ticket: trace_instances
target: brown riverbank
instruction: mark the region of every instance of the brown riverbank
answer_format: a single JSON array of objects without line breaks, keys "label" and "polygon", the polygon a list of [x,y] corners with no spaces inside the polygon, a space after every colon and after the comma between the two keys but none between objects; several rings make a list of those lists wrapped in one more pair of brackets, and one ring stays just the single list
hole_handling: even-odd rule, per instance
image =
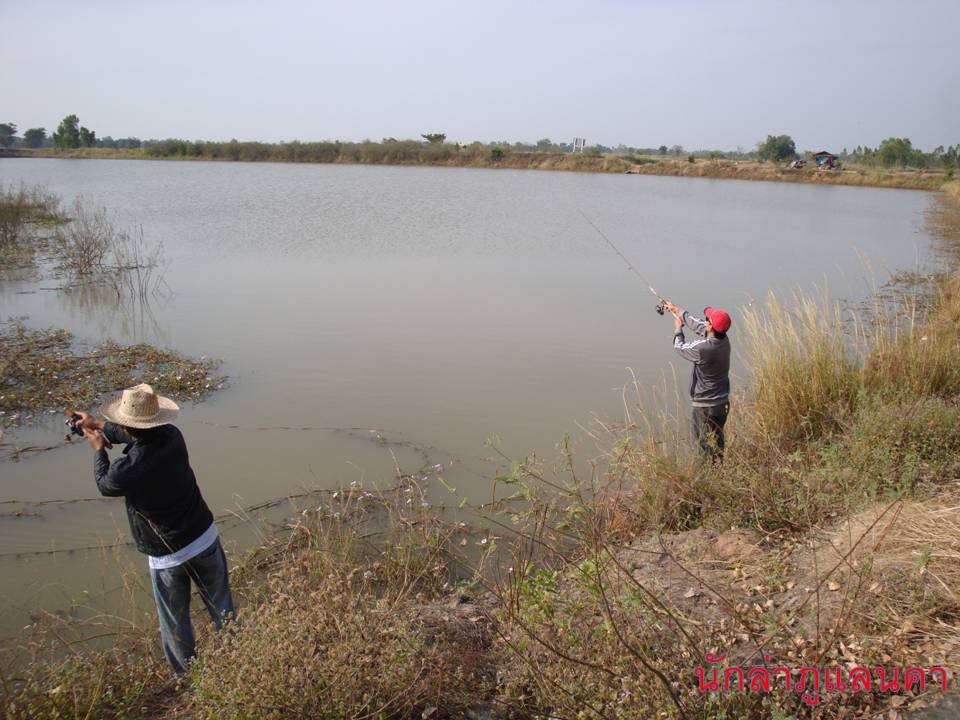
[{"label": "brown riverbank", "polygon": [[910,189],[934,191],[943,187],[945,176],[940,171],[849,167],[842,170],[823,171],[811,168],[791,169],[766,162],[698,159],[691,163],[686,159],[613,155],[596,156],[584,154],[522,152],[507,150],[494,158],[486,148],[482,152],[469,148],[459,150],[452,146],[447,153],[427,152],[413,156],[387,153],[370,158],[361,152],[337,152],[325,160],[295,153],[259,153],[249,157],[224,155],[216,157],[205,154],[157,154],[145,149],[82,148],[64,151],[49,149],[0,149],[0,157],[86,159],[194,160],[290,162],[315,162],[335,164],[425,165],[443,167],[494,168],[579,172],[620,173],[685,177]]}]

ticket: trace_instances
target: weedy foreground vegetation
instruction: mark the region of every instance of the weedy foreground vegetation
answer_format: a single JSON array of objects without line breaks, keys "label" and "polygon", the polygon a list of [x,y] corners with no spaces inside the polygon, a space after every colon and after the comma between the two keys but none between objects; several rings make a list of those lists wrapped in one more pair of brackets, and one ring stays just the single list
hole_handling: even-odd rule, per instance
[{"label": "weedy foreground vegetation", "polygon": [[[204,637],[199,660],[180,684],[169,679],[150,627],[120,632],[112,651],[94,651],[59,629],[60,645],[39,634],[24,648],[33,661],[4,669],[3,688],[7,717],[386,718],[497,717],[530,718],[895,718],[935,701],[941,693],[939,680],[908,689],[834,692],[799,675],[800,668],[894,668],[944,666],[952,675],[960,637],[960,396],[960,278],[955,267],[927,281],[914,299],[879,300],[874,312],[854,315],[826,298],[771,299],[736,322],[736,341],[753,374],[735,400],[725,463],[705,466],[692,454],[683,413],[652,414],[650,403],[626,402],[626,424],[591,428],[601,453],[585,477],[566,442],[555,461],[521,459],[495,480],[496,502],[486,506],[483,536],[424,506],[416,477],[402,477],[390,493],[372,493],[356,487],[323,496],[240,564],[232,578],[242,602],[238,620],[226,633]],[[699,692],[694,671],[710,653],[735,674],[766,666],[774,676],[769,692]],[[951,186],[934,218],[949,257],[960,244],[960,193]]]}]

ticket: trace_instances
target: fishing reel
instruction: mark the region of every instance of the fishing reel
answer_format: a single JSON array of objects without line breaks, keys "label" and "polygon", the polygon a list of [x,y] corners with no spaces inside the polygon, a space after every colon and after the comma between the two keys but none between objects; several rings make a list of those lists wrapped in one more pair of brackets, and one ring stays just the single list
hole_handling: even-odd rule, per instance
[{"label": "fishing reel", "polygon": [[84,437],[83,431],[78,424],[82,419],[80,415],[76,413],[71,413],[65,421],[65,425],[69,428],[71,435],[75,435],[80,437]]},{"label": "fishing reel", "polygon": [[[67,442],[72,441],[72,436],[75,435],[81,437],[85,437],[85,432],[80,424],[83,416],[68,409],[64,411],[67,416],[65,423],[70,432],[64,438]],[[100,430],[93,431],[103,439],[103,446],[111,450],[113,446],[105,437]]]},{"label": "fishing reel", "polygon": [[658,315],[662,316],[665,314],[666,306],[666,302],[661,299],[655,307],[655,309]]}]

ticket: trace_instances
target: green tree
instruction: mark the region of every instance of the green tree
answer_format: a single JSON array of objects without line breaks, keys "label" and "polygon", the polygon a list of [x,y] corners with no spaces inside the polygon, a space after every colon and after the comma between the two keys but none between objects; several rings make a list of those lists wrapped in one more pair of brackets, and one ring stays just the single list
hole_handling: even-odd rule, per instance
[{"label": "green tree", "polygon": [[658,149],[659,155],[664,156],[666,155],[668,151],[668,147],[665,145],[660,145]]},{"label": "green tree", "polygon": [[0,123],[0,146],[10,148],[15,142],[17,131],[17,126],[12,123]]},{"label": "green tree", "polygon": [[429,133],[427,134],[423,134],[421,135],[428,143],[433,144],[439,144],[444,142],[446,138],[446,133]]},{"label": "green tree", "polygon": [[80,134],[78,126],[79,122],[78,118],[74,113],[64,118],[53,135],[54,144],[59,149],[72,149],[80,147]]},{"label": "green tree", "polygon": [[80,145],[85,148],[96,147],[96,135],[94,131],[90,131],[85,127],[80,127],[79,134]]},{"label": "green tree", "polygon": [[537,141],[536,146],[538,152],[549,152],[553,147],[553,142],[548,138],[542,138]]},{"label": "green tree", "polygon": [[960,150],[960,146],[949,146],[945,151],[941,158],[942,163],[944,167],[951,168],[958,164],[958,150]]},{"label": "green tree", "polygon": [[883,140],[877,150],[878,158],[881,164],[885,166],[905,166],[911,164],[923,164],[917,163],[915,157],[916,153],[909,138],[895,138],[893,137]]},{"label": "green tree", "polygon": [[778,136],[768,135],[767,140],[758,144],[758,155],[763,160],[770,160],[776,162],[793,159],[797,157],[795,142],[789,135],[780,135]]},{"label": "green tree", "polygon": [[45,128],[31,128],[24,132],[23,138],[24,140],[24,144],[29,148],[38,148],[42,147],[46,138]]}]

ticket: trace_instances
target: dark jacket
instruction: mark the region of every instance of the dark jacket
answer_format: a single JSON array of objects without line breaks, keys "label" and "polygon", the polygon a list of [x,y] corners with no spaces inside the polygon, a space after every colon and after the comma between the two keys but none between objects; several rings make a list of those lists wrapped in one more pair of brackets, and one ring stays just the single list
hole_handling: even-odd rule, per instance
[{"label": "dark jacket", "polygon": [[[721,339],[714,336],[701,337],[687,344],[682,328],[676,332],[674,339],[674,347],[682,357],[694,363],[690,385],[690,395],[694,406],[707,407],[725,404],[729,401],[730,386],[729,375],[731,347],[729,341],[725,336]],[[685,325],[701,335],[705,332],[705,321],[694,317],[684,310],[682,317]]]},{"label": "dark jacket", "polygon": [[113,443],[126,443],[122,456],[111,463],[105,449],[95,454],[95,478],[101,495],[113,497],[123,496],[134,541],[140,552],[156,557],[170,554],[189,544],[207,530],[213,521],[213,516],[201,494],[189,462],[185,441],[179,430],[172,425],[165,425],[143,431],[142,437],[134,438],[113,422],[105,422],[103,435]]}]

